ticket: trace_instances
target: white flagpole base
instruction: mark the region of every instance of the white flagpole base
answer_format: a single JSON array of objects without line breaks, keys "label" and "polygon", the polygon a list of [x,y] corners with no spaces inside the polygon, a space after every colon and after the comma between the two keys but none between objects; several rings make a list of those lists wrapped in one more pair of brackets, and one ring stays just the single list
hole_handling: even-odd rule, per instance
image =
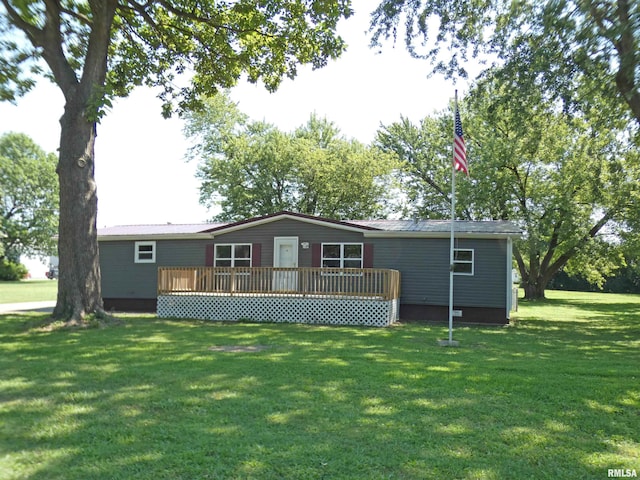
[{"label": "white flagpole base", "polygon": [[460,345],[459,341],[451,340],[439,340],[438,343],[439,346],[446,347],[457,347]]}]

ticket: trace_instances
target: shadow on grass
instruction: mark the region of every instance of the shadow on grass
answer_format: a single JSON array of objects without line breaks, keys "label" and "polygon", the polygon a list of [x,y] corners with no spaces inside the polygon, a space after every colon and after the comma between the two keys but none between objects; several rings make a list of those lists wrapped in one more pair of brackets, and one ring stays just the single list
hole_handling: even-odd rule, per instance
[{"label": "shadow on grass", "polygon": [[[640,391],[637,380],[638,349],[629,352],[624,363],[615,352],[594,348],[588,361],[579,347],[566,348],[571,333],[566,321],[551,321],[543,339],[536,319],[524,320],[515,328],[460,328],[455,332],[463,347],[448,350],[435,346],[444,328],[411,324],[389,329],[292,325],[224,324],[130,318],[122,326],[99,330],[35,333],[28,325],[39,317],[0,316],[0,406],[0,470],[10,478],[55,479],[152,478],[156,479],[235,478],[383,479],[468,478],[603,478],[611,465],[633,468],[640,450],[636,437],[639,426]],[[593,347],[608,342],[608,331],[589,332],[588,322],[580,323],[577,345],[591,342]],[[253,352],[210,351],[211,346],[262,345],[270,348]]]}]

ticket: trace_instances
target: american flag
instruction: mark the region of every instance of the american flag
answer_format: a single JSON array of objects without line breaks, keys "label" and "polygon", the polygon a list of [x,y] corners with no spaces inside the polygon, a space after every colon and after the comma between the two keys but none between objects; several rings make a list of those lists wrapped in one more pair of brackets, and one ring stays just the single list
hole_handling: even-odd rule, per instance
[{"label": "american flag", "polygon": [[463,171],[468,177],[468,165],[466,155],[466,148],[463,134],[462,125],[457,103],[456,101],[455,110],[454,142],[454,154],[453,156],[454,166],[457,171]]}]

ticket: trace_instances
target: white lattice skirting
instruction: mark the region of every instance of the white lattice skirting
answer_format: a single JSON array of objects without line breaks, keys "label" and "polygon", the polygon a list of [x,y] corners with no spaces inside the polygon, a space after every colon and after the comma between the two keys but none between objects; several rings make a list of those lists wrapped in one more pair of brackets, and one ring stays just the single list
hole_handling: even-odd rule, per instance
[{"label": "white lattice skirting", "polygon": [[389,326],[399,319],[399,300],[334,298],[312,297],[253,296],[187,295],[159,295],[157,305],[157,315],[162,318],[188,318],[221,321],[233,321],[246,320],[258,322],[276,322],[341,325],[357,325],[381,327]]}]

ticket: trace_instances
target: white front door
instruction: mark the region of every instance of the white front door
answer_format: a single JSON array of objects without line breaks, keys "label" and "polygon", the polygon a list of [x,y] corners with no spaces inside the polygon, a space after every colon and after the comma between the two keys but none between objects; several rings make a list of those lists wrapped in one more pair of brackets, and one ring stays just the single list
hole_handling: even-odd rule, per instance
[{"label": "white front door", "polygon": [[[273,265],[277,268],[298,268],[298,237],[274,237],[274,260]],[[297,291],[298,275],[297,271],[279,271],[275,270],[273,277],[273,289],[278,290]]]}]

